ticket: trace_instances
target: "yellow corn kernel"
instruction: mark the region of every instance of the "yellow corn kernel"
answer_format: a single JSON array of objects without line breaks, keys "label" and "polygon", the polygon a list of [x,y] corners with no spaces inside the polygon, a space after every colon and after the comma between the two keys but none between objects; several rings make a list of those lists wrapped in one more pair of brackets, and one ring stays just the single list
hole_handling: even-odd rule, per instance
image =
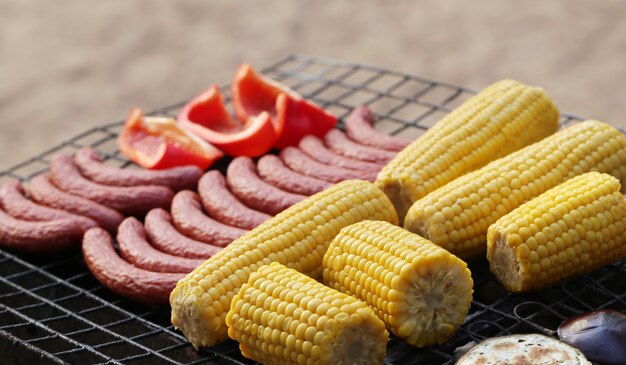
[{"label": "yellow corn kernel", "polygon": [[473,281],[466,263],[438,246],[419,236],[386,222],[374,221],[365,221],[343,228],[332,242],[323,259],[323,279],[325,284],[341,292],[349,294],[367,303],[384,322],[392,333],[415,346],[421,347],[445,342],[459,329],[467,314],[472,300]]},{"label": "yellow corn kernel", "polygon": [[334,185],[296,204],[237,239],[217,254],[206,261],[178,282],[170,297],[172,312],[171,319],[174,326],[180,329],[196,348],[203,346],[210,346],[227,339],[227,330],[225,322],[226,313],[233,297],[239,289],[248,279],[249,275],[261,266],[275,261],[315,278],[321,278],[322,269],[321,264],[322,258],[330,242],[343,227],[366,219],[383,220],[398,224],[397,216],[391,203],[382,191],[369,182],[358,180],[349,180]]},{"label": "yellow corn kernel", "polygon": [[[571,179],[522,205],[500,219],[489,227],[487,238],[487,256],[491,270],[501,283],[511,292],[524,292],[541,289],[556,284],[567,277],[591,271],[597,268],[626,257],[626,201],[621,193],[619,180],[612,176],[595,172],[590,172]],[[532,271],[532,265],[539,269]]]},{"label": "yellow corn kernel", "polygon": [[401,223],[412,203],[438,188],[462,175],[481,167],[494,160],[544,138],[557,131],[559,111],[548,94],[540,88],[525,85],[514,80],[503,80],[491,85],[467,101],[440,120],[423,135],[400,152],[379,174],[375,183],[389,196],[396,209]]},{"label": "yellow corn kernel", "polygon": [[383,364],[388,336],[385,325],[367,305],[352,297],[325,286],[305,275],[277,263],[273,263],[262,267],[252,274],[233,299],[226,320],[229,337],[239,342],[241,351],[244,356],[267,365],[278,364],[322,365],[347,364]]},{"label": "yellow corn kernel", "polygon": [[465,175],[453,181],[414,203],[407,213],[404,226],[408,230],[419,234],[464,259],[484,255],[486,249],[487,231],[490,225],[517,207],[553,187],[573,177],[591,171],[603,172],[617,177],[623,183],[626,178],[626,137],[616,129],[600,121],[585,121],[560,131],[550,137],[495,161],[480,169]]}]

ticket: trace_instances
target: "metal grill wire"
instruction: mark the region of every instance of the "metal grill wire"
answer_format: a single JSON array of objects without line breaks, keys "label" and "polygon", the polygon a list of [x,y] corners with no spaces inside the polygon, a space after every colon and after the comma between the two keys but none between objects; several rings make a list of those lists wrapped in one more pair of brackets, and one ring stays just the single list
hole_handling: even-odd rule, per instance
[{"label": "metal grill wire", "polygon": [[[171,326],[168,309],[141,305],[117,296],[101,286],[89,273],[79,253],[44,257],[0,251],[0,352],[7,363],[25,363],[34,358],[43,363],[118,364],[253,364],[239,353],[236,343],[232,341],[198,352]],[[525,295],[509,295],[488,271],[485,259],[469,263],[475,282],[475,296],[470,312],[460,332],[444,345],[418,349],[392,338],[388,345],[387,364],[453,364],[453,349],[466,343],[498,335],[533,332],[554,335],[556,327],[567,317],[588,310],[608,308],[626,312],[626,262],[622,262],[567,281],[560,285],[541,292]],[[297,55],[286,58],[262,70],[267,75],[289,86],[343,119],[355,105],[368,104],[378,118],[376,128],[397,135],[416,138],[449,111],[473,95],[472,90],[444,83],[369,66]],[[31,177],[46,172],[49,158],[57,152],[73,152],[84,146],[92,146],[105,156],[108,165],[126,167],[131,163],[117,151],[116,140],[122,121],[89,130],[43,153],[0,173],[0,184],[11,177],[27,182]],[[175,116],[182,103],[154,111],[151,115]],[[572,115],[562,115],[561,124],[569,125],[582,120]],[[224,161],[216,167],[223,170],[229,161]]]}]

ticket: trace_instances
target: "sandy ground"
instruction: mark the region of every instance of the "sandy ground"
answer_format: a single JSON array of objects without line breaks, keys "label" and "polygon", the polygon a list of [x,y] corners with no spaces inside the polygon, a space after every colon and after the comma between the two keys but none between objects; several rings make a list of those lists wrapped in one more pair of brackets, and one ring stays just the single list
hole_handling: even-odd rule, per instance
[{"label": "sandy ground", "polygon": [[542,86],[550,92],[562,110],[626,127],[626,2],[617,0],[589,1],[518,1],[485,0],[478,2],[448,0],[356,2],[282,1],[228,1],[114,0],[98,2],[77,0],[49,1],[21,0],[0,0],[0,169],[5,168],[93,126],[122,119],[129,108],[135,105],[150,109],[189,98],[213,82],[227,83],[238,64],[247,61],[259,68],[294,52],[380,66],[475,88],[480,88],[498,79],[507,77]]}]

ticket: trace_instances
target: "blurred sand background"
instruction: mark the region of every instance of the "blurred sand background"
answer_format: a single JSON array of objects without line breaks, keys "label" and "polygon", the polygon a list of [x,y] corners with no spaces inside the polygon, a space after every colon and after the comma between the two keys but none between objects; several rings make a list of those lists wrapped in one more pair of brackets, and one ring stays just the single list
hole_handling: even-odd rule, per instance
[{"label": "blurred sand background", "polygon": [[226,84],[239,63],[246,61],[259,69],[294,52],[380,66],[478,89],[498,79],[507,77],[542,86],[554,97],[561,110],[626,127],[626,1],[612,0],[507,1],[497,0],[469,1],[442,0],[412,1],[237,1],[112,0],[106,1],[62,0],[58,1],[0,0],[0,171],[93,126],[122,119],[131,106],[140,106],[148,110],[181,101],[193,96],[211,83]]}]

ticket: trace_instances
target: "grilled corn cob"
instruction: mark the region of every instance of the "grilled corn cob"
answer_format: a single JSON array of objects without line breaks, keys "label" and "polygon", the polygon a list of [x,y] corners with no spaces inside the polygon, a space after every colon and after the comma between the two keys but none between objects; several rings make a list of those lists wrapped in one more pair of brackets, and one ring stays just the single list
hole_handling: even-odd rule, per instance
[{"label": "grilled corn cob", "polygon": [[541,289],[557,283],[567,277],[586,272],[626,257],[626,201],[621,193],[619,180],[609,175],[595,172],[590,172],[571,179],[522,205],[500,219],[489,227],[487,238],[487,256],[491,270],[498,279],[510,292],[523,292]]},{"label": "grilled corn cob", "polygon": [[473,280],[465,262],[436,245],[417,235],[386,222],[372,221],[365,221],[343,228],[332,242],[323,259],[323,279],[325,284],[340,291],[354,296],[370,305],[391,331],[397,336],[406,340],[410,344],[420,347],[444,342],[458,330],[468,312],[471,303],[473,290]]},{"label": "grilled corn cob", "polygon": [[378,175],[376,183],[390,198],[396,209],[401,222],[412,203],[438,188],[464,174],[481,167],[492,161],[537,141],[557,131],[559,112],[549,95],[539,88],[528,86],[512,80],[503,80],[491,85],[451,112],[438,122],[423,135],[400,152]]},{"label": "grilled corn cob", "polygon": [[388,334],[384,324],[368,306],[355,298],[327,287],[311,278],[276,262],[262,267],[252,274],[233,299],[226,319],[229,337],[239,342],[241,351],[244,356],[267,365],[276,364],[328,365],[341,364],[382,364],[386,349]]},{"label": "grilled corn cob", "polygon": [[587,121],[567,128],[541,141],[493,162],[482,168],[457,179],[419,200],[409,210],[403,227],[410,231],[415,232],[462,258],[469,258],[484,254],[486,250],[486,234],[489,226],[517,207],[553,187],[575,176],[591,171],[605,172],[617,177],[622,183],[626,177],[626,137],[613,127],[598,121]]},{"label": "grilled corn cob", "polygon": [[322,269],[321,264],[322,258],[332,239],[343,227],[365,219],[382,220],[397,224],[397,217],[392,204],[382,191],[369,182],[358,180],[348,180],[330,187],[296,204],[237,239],[216,255],[206,261],[180,281],[169,297],[172,310],[172,323],[183,332],[195,347],[211,346],[227,338],[227,330],[225,322],[226,313],[233,297],[252,272],[261,266],[273,262],[278,262],[314,278],[321,278]]}]

